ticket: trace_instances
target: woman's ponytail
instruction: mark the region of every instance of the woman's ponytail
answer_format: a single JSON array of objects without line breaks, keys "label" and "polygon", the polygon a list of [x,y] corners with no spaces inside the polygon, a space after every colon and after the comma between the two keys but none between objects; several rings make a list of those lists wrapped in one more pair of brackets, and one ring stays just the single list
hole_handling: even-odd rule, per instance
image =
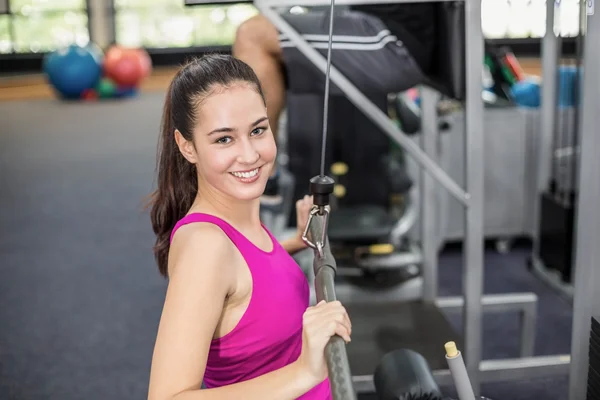
[{"label": "woman's ponytail", "polygon": [[171,232],[177,222],[186,215],[192,204],[197,192],[197,177],[194,165],[188,162],[179,151],[175,138],[175,127],[172,110],[173,104],[171,96],[172,88],[170,86],[166,97],[163,112],[157,159],[157,188],[152,195],[150,217],[153,230],[156,236],[155,244],[153,248],[154,254],[160,272],[163,276],[168,277],[168,256]]}]

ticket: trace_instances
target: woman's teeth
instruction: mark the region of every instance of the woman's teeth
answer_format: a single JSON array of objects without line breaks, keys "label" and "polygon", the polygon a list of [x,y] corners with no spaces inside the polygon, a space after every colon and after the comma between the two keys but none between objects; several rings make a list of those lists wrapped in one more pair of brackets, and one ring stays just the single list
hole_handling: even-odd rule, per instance
[{"label": "woman's teeth", "polygon": [[233,175],[237,177],[244,178],[251,178],[255,176],[258,172],[258,168],[248,172],[232,172]]}]

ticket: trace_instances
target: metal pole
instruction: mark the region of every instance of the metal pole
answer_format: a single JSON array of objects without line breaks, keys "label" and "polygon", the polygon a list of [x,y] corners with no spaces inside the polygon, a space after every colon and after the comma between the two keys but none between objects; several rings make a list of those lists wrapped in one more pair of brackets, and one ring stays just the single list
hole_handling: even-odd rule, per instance
[{"label": "metal pole", "polygon": [[576,57],[575,66],[577,70],[573,90],[573,97],[575,102],[574,107],[574,120],[572,126],[573,131],[571,143],[572,155],[570,159],[569,184],[569,204],[573,206],[575,201],[574,195],[577,191],[578,163],[579,151],[580,115],[581,111],[580,106],[581,102],[582,80],[581,72],[584,53],[584,29],[586,25],[587,15],[587,1],[581,1],[579,9],[579,31],[577,36],[576,49]]},{"label": "metal pole", "polygon": [[[546,2],[546,30],[542,44],[542,90],[540,146],[539,153],[538,190],[546,190],[550,179],[556,178],[556,174],[553,153],[554,145],[558,144],[553,142],[555,137],[557,117],[556,113],[557,95],[557,71],[559,39],[554,30],[555,12],[555,1],[551,0]],[[549,165],[552,173],[548,176],[547,169]]]},{"label": "metal pole", "polygon": [[[421,225],[421,244],[423,261],[422,266],[423,287],[422,294],[422,299],[427,302],[433,302],[437,299],[438,287],[438,242],[439,232],[437,208],[439,204],[436,185],[431,176],[421,169],[420,173],[421,177],[420,181]],[[424,152],[436,162],[438,131],[439,131],[437,109],[439,94],[428,87],[422,87],[420,91],[421,99],[421,145]]]},{"label": "metal pole", "polygon": [[535,137],[536,149],[536,170],[534,191],[533,222],[533,254],[537,256],[539,252],[539,223],[541,216],[539,193],[548,190],[550,179],[555,179],[553,153],[554,147],[553,143],[556,119],[555,110],[556,102],[558,47],[558,39],[554,31],[555,9],[555,4],[554,0],[548,0],[546,4],[546,31],[542,43],[542,75],[540,129]]},{"label": "metal pole", "polygon": [[588,376],[590,341],[591,317],[600,315],[600,272],[597,267],[600,256],[600,247],[597,242],[600,235],[600,218],[597,211],[598,200],[600,196],[600,159],[597,155],[600,151],[600,135],[596,134],[600,123],[600,114],[597,107],[600,103],[599,82],[596,72],[600,67],[600,56],[597,50],[597,39],[600,35],[600,21],[598,15],[589,15],[586,22],[584,44],[584,56],[582,74],[584,83],[582,91],[579,136],[581,143],[580,147],[579,176],[576,227],[575,279],[574,296],[569,399],[577,400],[586,398]]},{"label": "metal pole", "polygon": [[466,367],[472,383],[475,394],[479,396],[480,388],[479,366],[482,354],[482,311],[481,302],[483,287],[483,265],[484,261],[483,244],[484,166],[484,145],[483,116],[484,110],[482,96],[483,86],[482,82],[483,74],[484,45],[481,22],[481,0],[465,1],[466,49],[466,103],[465,120],[466,124],[465,135],[465,176],[466,190],[471,196],[469,205],[465,210],[465,238],[463,276],[463,290],[465,298],[463,315],[464,323],[464,352]]},{"label": "metal pole", "polygon": [[[325,355],[327,361],[332,394],[334,400],[356,400],[349,363],[344,340],[338,336],[333,336],[326,348]],[[314,250],[314,259],[313,264],[315,276],[315,289],[317,302],[324,300],[328,302],[335,301],[336,297],[335,286],[334,282],[337,269],[335,260],[330,250],[329,241],[328,243],[327,236],[322,251],[321,255],[317,249]],[[313,217],[313,221],[309,225],[310,236],[314,242],[315,238],[321,238],[323,230],[325,227],[325,218],[317,214]]]}]

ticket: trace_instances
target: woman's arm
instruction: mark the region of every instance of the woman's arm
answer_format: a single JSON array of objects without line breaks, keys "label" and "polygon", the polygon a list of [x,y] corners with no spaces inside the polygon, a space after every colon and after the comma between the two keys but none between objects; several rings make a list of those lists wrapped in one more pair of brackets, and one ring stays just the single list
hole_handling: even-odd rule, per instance
[{"label": "woman's arm", "polygon": [[313,197],[307,195],[296,202],[297,230],[293,238],[282,240],[281,243],[282,247],[291,255],[307,248],[307,246],[302,239],[302,236],[309,219],[309,214],[313,204]]},{"label": "woman's arm", "polygon": [[212,389],[200,389],[205,370],[210,344],[223,310],[223,304],[233,285],[236,258],[230,241],[218,227],[208,224],[190,224],[179,229],[173,241],[169,263],[169,283],[160,322],[152,361],[148,400],[202,400],[235,399],[285,400],[298,398],[317,384],[310,375],[295,363],[252,380],[224,387]]},{"label": "woman's arm", "polygon": [[218,388],[199,390],[192,390],[183,392],[173,397],[172,400],[228,400],[233,399],[256,400],[292,400],[301,396],[318,384],[306,373],[302,371],[298,363],[296,362],[279,369],[250,380]]},{"label": "woman's arm", "polygon": [[297,236],[295,236],[292,238],[281,241],[281,244],[284,249],[291,255],[292,255],[307,248],[308,247],[304,242],[301,237]]}]

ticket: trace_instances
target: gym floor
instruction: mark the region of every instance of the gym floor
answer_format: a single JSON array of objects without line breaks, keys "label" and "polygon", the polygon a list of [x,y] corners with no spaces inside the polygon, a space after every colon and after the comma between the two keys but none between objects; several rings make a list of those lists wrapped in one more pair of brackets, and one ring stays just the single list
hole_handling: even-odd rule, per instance
[{"label": "gym floor", "polygon": [[[146,399],[150,361],[166,284],[159,276],[151,253],[153,237],[143,200],[153,187],[156,147],[163,92],[157,90],[143,93],[136,99],[101,103],[64,103],[45,98],[1,102],[0,177],[3,192],[0,201],[0,272],[0,400]],[[526,264],[529,249],[523,244],[504,256],[490,249],[486,254],[485,293],[532,291],[539,295],[539,308],[536,355],[570,353],[571,306],[527,271]],[[522,400],[534,398],[557,400],[566,398],[568,377],[485,384],[482,393],[494,400]],[[484,358],[516,357],[518,350],[518,318],[516,313],[484,318]],[[447,249],[440,257],[440,295],[460,295],[461,252],[456,249]],[[459,331],[461,322],[459,315],[447,315]]]}]

